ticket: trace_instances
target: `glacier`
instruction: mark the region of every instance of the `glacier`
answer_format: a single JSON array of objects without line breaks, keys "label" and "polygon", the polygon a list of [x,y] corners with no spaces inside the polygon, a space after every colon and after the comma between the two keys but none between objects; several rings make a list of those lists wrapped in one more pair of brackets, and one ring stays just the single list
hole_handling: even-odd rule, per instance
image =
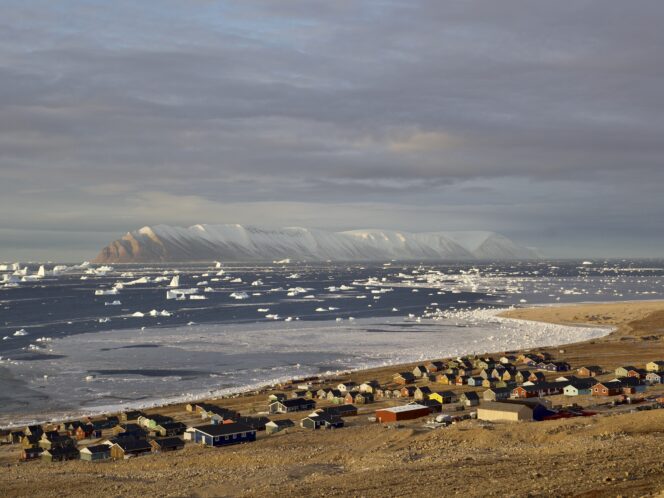
[{"label": "glacier", "polygon": [[492,259],[507,260],[535,259],[539,257],[535,250],[519,245],[503,235],[489,231],[428,232],[414,233],[403,231],[374,229],[333,232],[299,227],[269,228],[231,224],[216,225],[198,224],[186,228],[166,225],[147,226],[130,232],[102,249],[94,263],[137,263],[203,261],[269,261],[273,260],[340,261],[417,260],[435,261],[488,260]]}]

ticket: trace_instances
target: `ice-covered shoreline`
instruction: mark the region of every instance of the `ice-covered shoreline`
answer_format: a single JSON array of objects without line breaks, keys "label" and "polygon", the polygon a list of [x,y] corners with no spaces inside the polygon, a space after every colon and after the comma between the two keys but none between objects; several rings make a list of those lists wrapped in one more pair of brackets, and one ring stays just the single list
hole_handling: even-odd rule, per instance
[{"label": "ice-covered shoreline", "polygon": [[[61,384],[67,388],[63,393],[79,391],[91,394],[113,394],[114,389],[130,386],[137,390],[132,394],[149,396],[139,401],[116,402],[85,407],[72,399],[72,408],[41,411],[42,417],[28,412],[0,414],[0,425],[8,427],[78,418],[130,409],[150,408],[191,401],[216,398],[258,390],[290,379],[307,375],[335,375],[342,371],[359,371],[444,357],[569,344],[602,337],[612,332],[613,328],[590,326],[569,326],[499,317],[500,309],[477,309],[448,313],[443,317],[418,322],[402,318],[358,320],[354,322],[300,322],[227,326],[176,327],[141,331],[133,330],[91,334],[86,342],[79,336],[57,340],[52,343],[53,352],[71,351],[75,344],[88,344],[66,360],[56,360],[52,363],[39,362],[16,369],[34,388],[39,386],[40,368],[58,368],[69,363],[63,374],[55,374],[48,386],[56,395]],[[227,366],[228,370],[200,378],[175,380],[147,377],[102,377],[87,385],[81,381],[88,369],[86,361],[101,368],[104,359],[117,366],[118,357],[132,363],[130,351],[139,346],[159,353],[142,361],[150,368],[160,363],[159,355],[170,355],[173,374],[178,374],[177,366],[191,366],[192,358],[198,358],[203,373]],[[150,389],[162,388],[164,383],[172,384],[179,394],[170,394],[167,390],[150,396]],[[251,363],[265,360],[265,364],[232,376],[239,366]],[[198,382],[216,384],[217,388],[208,385],[197,390],[184,388]],[[217,387],[225,381],[234,384],[223,388]],[[78,360],[79,368],[72,367]]]}]

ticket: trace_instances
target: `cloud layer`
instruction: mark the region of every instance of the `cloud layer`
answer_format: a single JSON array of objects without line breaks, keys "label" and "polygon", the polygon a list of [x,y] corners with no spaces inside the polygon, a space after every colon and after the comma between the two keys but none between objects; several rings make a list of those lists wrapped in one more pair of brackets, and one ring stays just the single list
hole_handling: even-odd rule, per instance
[{"label": "cloud layer", "polygon": [[197,0],[128,2],[7,0],[0,18],[0,253],[0,258],[90,257],[90,249],[144,224],[247,223],[347,229],[371,226],[414,230],[492,229],[553,255],[660,255],[664,244],[664,206],[660,191],[664,181],[664,60],[663,3],[649,0],[629,5],[619,0],[552,2],[518,0],[320,2],[307,0],[220,2]]}]

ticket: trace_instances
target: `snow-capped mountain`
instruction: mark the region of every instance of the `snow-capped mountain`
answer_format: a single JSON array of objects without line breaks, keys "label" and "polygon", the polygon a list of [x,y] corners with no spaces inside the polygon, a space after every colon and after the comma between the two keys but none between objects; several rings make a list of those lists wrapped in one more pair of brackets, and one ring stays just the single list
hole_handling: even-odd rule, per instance
[{"label": "snow-capped mountain", "polygon": [[238,225],[195,225],[187,228],[164,225],[148,226],[129,233],[105,247],[95,259],[96,263],[209,261],[219,259],[229,261],[266,261],[284,259],[319,261],[329,260],[344,261],[371,261],[391,259],[412,260],[527,259],[538,258],[537,253],[531,249],[520,246],[503,236],[493,232],[438,232],[416,233],[386,230],[357,230],[342,232],[332,232],[294,227],[273,229]]}]

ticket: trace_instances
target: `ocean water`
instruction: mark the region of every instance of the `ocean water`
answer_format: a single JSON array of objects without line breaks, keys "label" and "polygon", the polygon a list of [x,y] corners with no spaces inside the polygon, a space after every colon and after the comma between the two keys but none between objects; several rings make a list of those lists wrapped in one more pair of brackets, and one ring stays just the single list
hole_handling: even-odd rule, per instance
[{"label": "ocean water", "polygon": [[[3,285],[0,289],[0,424],[15,424],[67,414],[76,415],[228,393],[299,375],[327,373],[465,353],[569,342],[605,334],[608,330],[549,326],[496,319],[494,310],[515,305],[663,298],[664,262],[650,261],[568,262],[403,264],[396,262],[356,264],[222,265],[120,265],[106,270],[95,267],[69,268],[59,275]],[[179,275],[179,289],[196,289],[195,294],[206,299],[166,299],[172,276]],[[117,288],[117,294],[97,295],[97,291]],[[28,274],[35,273],[39,265],[28,265]]]}]

